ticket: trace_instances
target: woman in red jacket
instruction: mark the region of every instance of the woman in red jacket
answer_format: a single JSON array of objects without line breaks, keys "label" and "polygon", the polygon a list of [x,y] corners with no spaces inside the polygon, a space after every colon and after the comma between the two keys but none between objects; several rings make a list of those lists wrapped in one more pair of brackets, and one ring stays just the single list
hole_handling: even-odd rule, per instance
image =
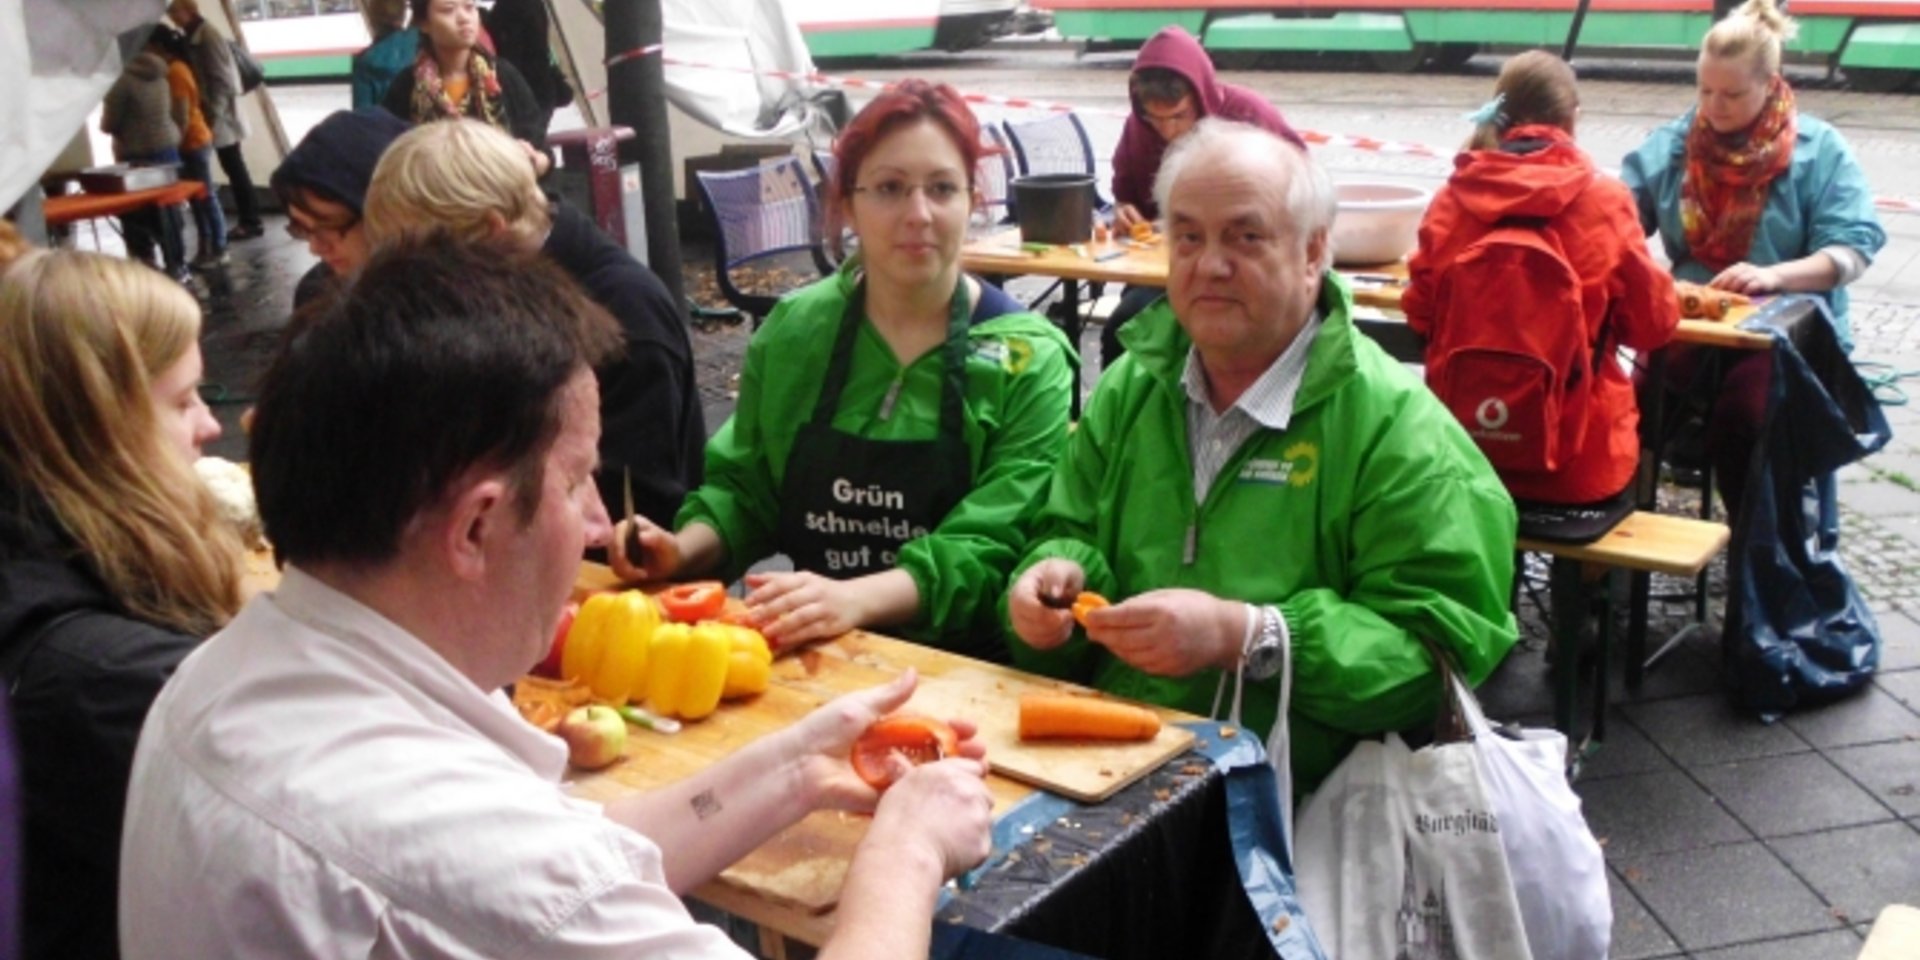
[{"label": "woman in red jacket", "polygon": [[[1628,510],[1639,450],[1637,406],[1630,377],[1614,355],[1621,346],[1644,352],[1664,346],[1677,328],[1678,314],[1671,278],[1650,257],[1631,194],[1619,181],[1600,175],[1573,139],[1579,99],[1572,69],[1556,55],[1532,50],[1508,60],[1496,84],[1496,98],[1473,117],[1480,124],[1448,183],[1438,192],[1423,221],[1403,307],[1411,326],[1429,338],[1429,382],[1434,383],[1435,347],[1451,334],[1448,324],[1578,323],[1581,340],[1591,349],[1591,382],[1564,393],[1559,436],[1574,439],[1550,467],[1499,469],[1521,509],[1524,529],[1529,503],[1584,507],[1589,521],[1586,532],[1597,536]],[[1456,275],[1486,261],[1463,255],[1496,228],[1516,225],[1540,235],[1578,278],[1578,315],[1523,301],[1529,285],[1504,277],[1465,277]],[[1504,289],[1507,296],[1465,298],[1454,291]]]}]

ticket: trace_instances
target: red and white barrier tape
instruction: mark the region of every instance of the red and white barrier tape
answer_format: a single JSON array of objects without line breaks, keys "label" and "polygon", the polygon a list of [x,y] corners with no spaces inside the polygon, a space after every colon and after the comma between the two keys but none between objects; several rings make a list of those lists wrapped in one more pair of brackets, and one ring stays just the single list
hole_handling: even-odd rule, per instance
[{"label": "red and white barrier tape", "polygon": [[[884,90],[892,82],[853,77],[844,77],[818,73],[754,68],[683,60],[662,55],[664,65],[728,72],[851,89]],[[1427,157],[1439,160],[1450,160],[1456,152],[1410,142],[1381,140],[1369,137],[1301,130],[1300,135],[1311,145],[1336,147],[1380,153]],[[972,104],[984,104],[1014,109],[1120,117],[1129,116],[1128,111],[1113,108],[1081,107],[1070,104],[978,93],[961,92],[962,100]],[[1874,205],[1882,211],[1920,213],[1920,201],[1902,197],[1877,197]],[[607,67],[663,51],[662,44],[652,44],[609,57],[606,62]],[[604,87],[587,95],[589,100],[606,93]]]}]

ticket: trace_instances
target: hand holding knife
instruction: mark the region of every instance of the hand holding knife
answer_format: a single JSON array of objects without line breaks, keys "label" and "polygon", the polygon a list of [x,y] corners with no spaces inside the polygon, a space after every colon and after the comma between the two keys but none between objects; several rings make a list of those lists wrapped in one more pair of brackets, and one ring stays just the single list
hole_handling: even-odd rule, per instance
[{"label": "hand holding knife", "polygon": [[646,550],[640,539],[631,481],[631,467],[623,467],[623,506],[626,535],[620,547],[627,562],[634,567],[644,569],[646,565]]}]

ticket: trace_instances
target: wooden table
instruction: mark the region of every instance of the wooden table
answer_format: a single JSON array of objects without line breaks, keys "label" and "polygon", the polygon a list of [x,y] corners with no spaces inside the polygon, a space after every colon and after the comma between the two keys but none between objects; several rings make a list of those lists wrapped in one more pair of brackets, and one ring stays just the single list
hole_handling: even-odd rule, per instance
[{"label": "wooden table", "polygon": [[[1166,287],[1169,267],[1165,239],[1147,246],[1124,240],[1113,240],[1070,247],[1054,245],[1042,251],[1024,250],[1017,227],[996,232],[962,247],[961,264],[966,271],[985,274],[1046,276],[1072,281],[1107,282]],[[1355,305],[1376,308],[1398,318],[1407,275],[1405,262],[1390,264],[1339,268],[1352,284]],[[1722,321],[1681,320],[1674,342],[1748,350],[1769,350],[1772,340],[1767,334],[1738,329],[1737,325],[1754,312],[1754,307],[1738,308]],[[1077,349],[1080,335],[1077,287],[1068,283],[1068,336]]]},{"label": "wooden table", "polygon": [[[632,727],[627,759],[602,771],[569,775],[576,796],[603,803],[631,791],[654,789],[708,767],[756,739],[788,725],[837,695],[885,683],[910,667],[920,673],[923,690],[939,685],[943,678],[994,676],[1010,688],[1028,685],[1069,686],[931,648],[862,631],[856,631],[776,660],[771,688],[757,698],[723,705],[717,713],[670,735]],[[853,851],[866,831],[868,818],[835,812],[816,812],[777,836],[694,893],[698,899],[794,939],[818,946],[834,926],[833,905]],[[1037,793],[1036,788],[995,773],[986,778],[997,821]],[[581,594],[619,585],[606,567],[590,563],[582,565],[575,589]],[[1174,711],[1160,710],[1166,722],[1193,722],[1200,718]],[[1174,760],[1154,767],[1186,765],[1203,771],[1208,765]]]},{"label": "wooden table", "polygon": [[166,206],[188,202],[206,195],[206,187],[201,181],[185,180],[167,186],[121,193],[86,193],[49,196],[44,203],[44,217],[48,227],[65,227],[82,220],[129,213],[151,206]]}]

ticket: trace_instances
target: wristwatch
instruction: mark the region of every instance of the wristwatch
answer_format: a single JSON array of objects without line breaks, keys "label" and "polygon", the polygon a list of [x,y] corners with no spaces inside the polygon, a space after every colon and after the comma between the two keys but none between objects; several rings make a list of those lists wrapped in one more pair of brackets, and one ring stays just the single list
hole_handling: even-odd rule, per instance
[{"label": "wristwatch", "polygon": [[1243,655],[1244,671],[1248,678],[1259,681],[1272,679],[1281,673],[1287,651],[1288,633],[1284,620],[1276,606],[1258,606],[1259,621],[1256,629],[1249,640]]}]

